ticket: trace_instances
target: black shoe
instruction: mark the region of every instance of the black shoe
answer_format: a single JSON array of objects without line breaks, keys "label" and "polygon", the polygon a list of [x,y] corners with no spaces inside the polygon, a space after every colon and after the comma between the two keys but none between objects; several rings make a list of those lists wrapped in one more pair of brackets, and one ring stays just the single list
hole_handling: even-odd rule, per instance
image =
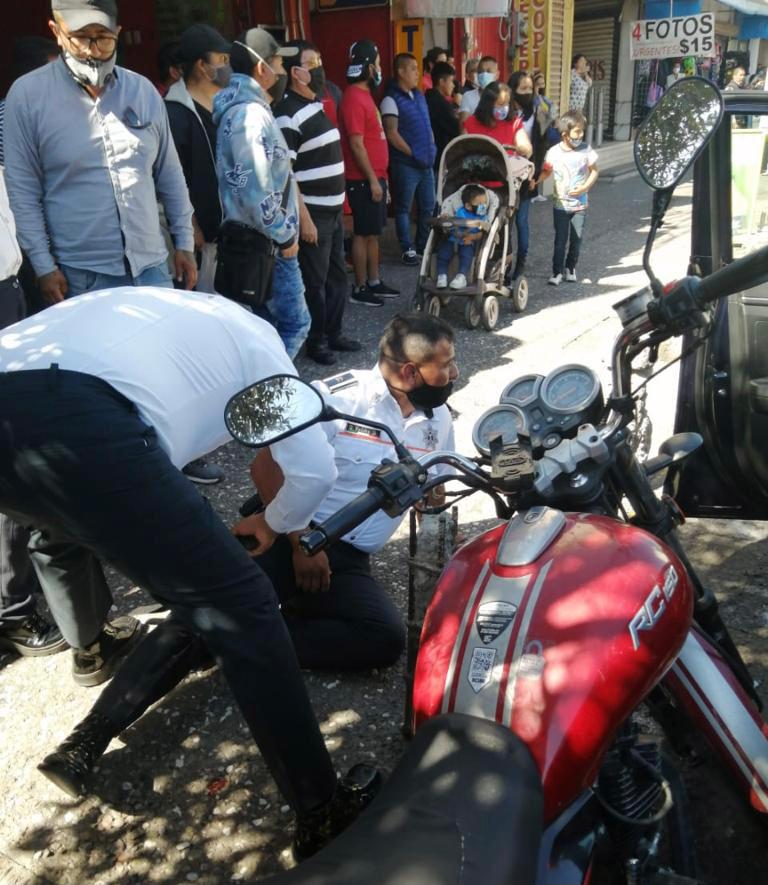
[{"label": "black shoe", "polygon": [[354,288],[349,298],[352,303],[373,307],[379,307],[383,306],[384,302],[382,298],[372,292],[368,286],[364,286],[359,289]]},{"label": "black shoe", "polygon": [[521,276],[524,274],[526,265],[526,258],[522,258],[517,260],[514,268],[510,274],[509,270],[505,279],[505,284],[509,287]]},{"label": "black shoe", "polygon": [[358,341],[341,335],[333,339],[329,339],[329,343],[328,345],[331,350],[341,352],[357,352],[361,350],[362,344]]},{"label": "black shoe", "polygon": [[420,259],[415,249],[410,248],[402,252],[401,259],[403,264],[407,266],[414,266],[420,264]]},{"label": "black shoe", "polygon": [[98,712],[91,712],[51,754],[47,755],[37,768],[44,776],[69,795],[76,798],[87,794],[88,783],[94,766],[117,733],[113,724]]},{"label": "black shoe", "polygon": [[311,812],[297,817],[293,848],[294,858],[298,861],[306,859],[316,853],[354,821],[379,792],[383,783],[381,772],[377,769],[366,764],[357,764],[351,768],[348,774],[339,781],[334,795],[327,803]]},{"label": "black shoe", "polygon": [[54,654],[67,648],[67,643],[56,625],[47,621],[39,612],[34,612],[22,622],[4,627],[0,627],[0,651],[11,651],[22,656],[44,656]]},{"label": "black shoe", "polygon": [[306,356],[319,364],[327,366],[333,365],[337,362],[337,358],[331,350],[323,344],[313,345],[308,344],[306,348]]},{"label": "black shoe", "polygon": [[89,687],[99,685],[111,678],[122,660],[144,636],[147,631],[146,626],[136,619],[129,616],[121,616],[111,622],[107,622],[95,642],[85,649],[73,649],[73,679],[79,685]]},{"label": "black shoe", "polygon": [[225,478],[225,474],[223,470],[215,465],[209,463],[203,459],[196,459],[185,466],[182,470],[185,476],[193,482],[200,484],[215,484],[220,482]]},{"label": "black shoe", "polygon": [[367,284],[368,290],[380,298],[394,298],[400,295],[400,291],[395,289],[387,284],[382,280],[381,280],[375,285]]}]

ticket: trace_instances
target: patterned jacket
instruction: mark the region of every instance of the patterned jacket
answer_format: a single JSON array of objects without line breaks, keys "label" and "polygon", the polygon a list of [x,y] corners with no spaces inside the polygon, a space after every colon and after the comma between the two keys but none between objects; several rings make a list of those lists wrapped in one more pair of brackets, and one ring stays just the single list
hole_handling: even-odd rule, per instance
[{"label": "patterned jacket", "polygon": [[249,225],[285,248],[295,241],[298,231],[298,205],[297,188],[292,175],[290,154],[284,138],[272,114],[266,95],[256,81],[247,75],[233,74],[229,85],[214,97],[213,119],[218,127],[216,161],[218,182],[225,220],[234,220]]}]

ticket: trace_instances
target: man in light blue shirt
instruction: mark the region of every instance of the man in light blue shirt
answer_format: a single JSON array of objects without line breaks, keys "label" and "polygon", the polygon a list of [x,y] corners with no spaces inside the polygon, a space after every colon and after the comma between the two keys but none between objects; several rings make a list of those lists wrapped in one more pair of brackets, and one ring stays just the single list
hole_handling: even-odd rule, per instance
[{"label": "man in light blue shirt", "polygon": [[163,101],[148,79],[115,65],[118,33],[115,0],[53,0],[51,27],[63,55],[57,61],[19,79],[12,87],[6,102],[5,143],[7,184],[20,242],[38,275],[43,298],[51,304],[90,290],[123,285],[172,285],[167,268],[168,253],[161,231],[157,203],[163,203],[175,249],[173,263],[177,280],[193,289],[198,274],[193,252],[192,210],[182,169],[172,140]]}]

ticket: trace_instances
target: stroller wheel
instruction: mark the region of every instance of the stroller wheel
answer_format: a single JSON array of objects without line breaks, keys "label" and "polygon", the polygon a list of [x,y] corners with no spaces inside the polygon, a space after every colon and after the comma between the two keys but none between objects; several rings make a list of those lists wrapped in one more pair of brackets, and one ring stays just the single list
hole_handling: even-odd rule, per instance
[{"label": "stroller wheel", "polygon": [[427,314],[434,317],[439,317],[442,304],[440,296],[433,294],[427,296],[424,305],[424,309]]},{"label": "stroller wheel", "polygon": [[466,324],[469,329],[476,329],[479,325],[482,318],[483,300],[483,296],[476,295],[466,300],[464,312],[464,316]]},{"label": "stroller wheel", "polygon": [[482,323],[485,329],[489,331],[493,330],[497,324],[499,318],[500,306],[498,297],[494,295],[489,295],[485,297],[482,305],[481,318]]},{"label": "stroller wheel", "polygon": [[519,313],[524,311],[528,303],[529,291],[526,277],[520,277],[514,281],[512,295],[512,303],[514,311]]}]

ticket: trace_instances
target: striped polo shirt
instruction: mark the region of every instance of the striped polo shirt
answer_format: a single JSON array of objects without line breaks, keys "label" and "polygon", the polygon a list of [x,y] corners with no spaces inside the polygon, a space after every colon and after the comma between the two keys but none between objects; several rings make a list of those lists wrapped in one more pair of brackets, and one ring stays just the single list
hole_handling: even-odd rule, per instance
[{"label": "striped polo shirt", "polygon": [[311,208],[321,210],[341,210],[344,201],[345,189],[344,165],[339,132],[327,116],[320,101],[307,99],[289,89],[274,109],[276,120],[284,136],[290,152],[295,176],[305,204]]}]

